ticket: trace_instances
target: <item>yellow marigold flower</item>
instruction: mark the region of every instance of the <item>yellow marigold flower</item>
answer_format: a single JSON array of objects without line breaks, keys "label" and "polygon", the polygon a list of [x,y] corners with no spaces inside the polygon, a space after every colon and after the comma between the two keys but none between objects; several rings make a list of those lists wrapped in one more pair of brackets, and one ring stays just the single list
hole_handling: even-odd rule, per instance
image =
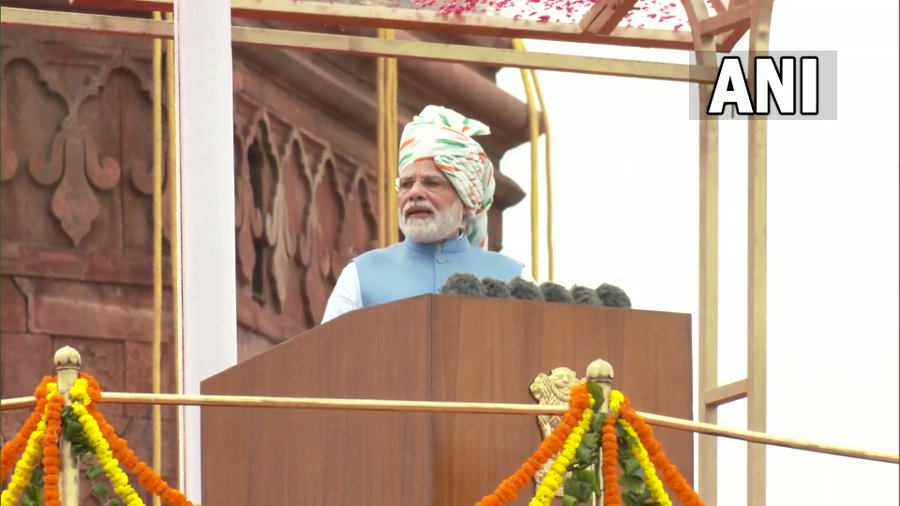
[{"label": "yellow marigold flower", "polygon": [[619,422],[635,443],[631,448],[632,454],[638,459],[639,463],[644,471],[646,483],[654,500],[662,506],[673,506],[669,497],[656,473],[654,465],[650,462],[648,453],[641,442],[636,432],[627,420],[620,420]]},{"label": "yellow marigold flower", "polygon": [[107,470],[111,472],[112,472],[117,469],[118,469],[118,463],[117,459],[113,458],[110,458],[103,467]]},{"label": "yellow marigold flower", "polygon": [[548,482],[548,487],[554,490],[554,496],[556,490],[558,490],[562,482],[562,476],[554,473],[553,475],[549,477]]},{"label": "yellow marigold flower", "polygon": [[17,504],[24,490],[31,478],[41,452],[41,442],[46,429],[46,420],[47,412],[46,407],[44,412],[34,431],[29,435],[23,455],[17,463],[9,484],[8,488],[0,494],[0,503],[3,506],[13,506]]},{"label": "yellow marigold flower", "polygon": [[616,390],[612,390],[610,396],[610,410],[614,412],[618,412],[622,402],[624,402],[624,395],[620,391]]},{"label": "yellow marigold flower", "polygon": [[541,484],[538,489],[538,494],[540,494],[547,497],[552,497],[554,494],[554,490],[551,490],[547,485],[543,484]]},{"label": "yellow marigold flower", "polygon": [[128,479],[126,475],[122,474],[117,474],[112,481],[112,482],[115,487],[121,487],[128,484]]}]

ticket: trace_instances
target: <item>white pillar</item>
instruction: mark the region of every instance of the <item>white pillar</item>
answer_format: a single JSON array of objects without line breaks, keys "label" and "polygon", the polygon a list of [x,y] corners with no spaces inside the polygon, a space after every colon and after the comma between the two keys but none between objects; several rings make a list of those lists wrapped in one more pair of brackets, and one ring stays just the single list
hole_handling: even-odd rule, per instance
[{"label": "white pillar", "polygon": [[[234,218],[232,51],[231,46],[231,17],[229,0],[175,1],[175,46],[177,67],[179,172],[181,180],[182,314],[183,334],[184,394],[198,394],[201,381],[235,364],[237,358],[236,327],[236,302]],[[184,460],[182,489],[192,501],[201,502],[200,408],[190,407],[184,411]]]}]

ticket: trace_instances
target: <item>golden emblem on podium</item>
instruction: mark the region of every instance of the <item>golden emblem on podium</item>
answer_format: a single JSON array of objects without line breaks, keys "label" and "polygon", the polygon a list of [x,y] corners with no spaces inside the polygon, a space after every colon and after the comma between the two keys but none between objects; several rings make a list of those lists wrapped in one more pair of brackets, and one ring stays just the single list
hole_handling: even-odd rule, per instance
[{"label": "golden emblem on podium", "polygon": [[[529,388],[531,394],[539,405],[568,406],[571,388],[580,382],[573,370],[565,367],[558,367],[551,370],[549,374],[541,373],[537,375]],[[561,420],[559,415],[537,415],[537,421],[543,439],[547,438],[554,430]],[[547,472],[554,463],[554,459],[549,459],[534,477],[536,487],[540,484]],[[563,486],[556,493],[556,497],[562,497]],[[563,485],[570,474],[568,472],[563,479]]]}]

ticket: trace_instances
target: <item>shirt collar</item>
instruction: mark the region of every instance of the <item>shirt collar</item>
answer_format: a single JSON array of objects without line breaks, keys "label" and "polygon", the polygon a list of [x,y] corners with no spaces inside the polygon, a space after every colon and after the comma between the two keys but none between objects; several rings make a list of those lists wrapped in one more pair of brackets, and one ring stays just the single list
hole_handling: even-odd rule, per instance
[{"label": "shirt collar", "polygon": [[420,253],[431,254],[441,251],[445,253],[460,253],[466,251],[470,246],[467,237],[463,233],[457,238],[437,243],[421,243],[407,239],[403,240],[405,245],[412,250]]}]

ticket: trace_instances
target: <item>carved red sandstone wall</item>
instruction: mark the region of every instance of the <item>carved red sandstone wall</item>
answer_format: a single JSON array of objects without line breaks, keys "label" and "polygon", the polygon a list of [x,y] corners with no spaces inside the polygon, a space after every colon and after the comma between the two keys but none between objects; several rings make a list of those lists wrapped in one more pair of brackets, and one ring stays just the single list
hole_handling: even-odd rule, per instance
[{"label": "carved red sandstone wall", "polygon": [[[107,390],[146,392],[151,391],[152,273],[152,155],[149,44],[147,40],[4,28],[0,45],[2,108],[0,178],[0,397],[28,396],[44,374],[52,374],[52,353],[64,344],[77,347],[87,368]],[[271,69],[257,68],[255,56],[236,52],[234,150],[236,267],[239,359],[247,358],[316,324],[337,276],[352,257],[375,246],[374,136],[362,136],[355,118],[322,109],[319,100],[306,98]],[[145,460],[151,457],[150,406],[106,405],[104,413]],[[164,252],[163,390],[173,392],[168,211],[165,205]],[[163,478],[177,485],[174,408],[163,408]],[[491,225],[492,245],[500,245],[502,209],[521,198],[501,179]],[[13,436],[27,412],[3,412],[0,435],[4,441]],[[359,82],[334,93],[362,94]],[[168,202],[169,183],[164,180],[164,202]],[[325,63],[309,59],[310,69]],[[348,74],[347,67],[331,72]]]},{"label": "carved red sandstone wall", "polygon": [[[52,35],[4,29],[0,55],[2,104],[0,194],[0,348],[0,394],[4,397],[30,395],[43,374],[52,374],[52,352],[64,345],[76,346],[89,370],[107,390],[152,391],[150,366],[152,321],[151,167],[152,161],[150,81],[146,50],[138,47],[116,49],[97,47],[95,37],[77,45],[55,42]],[[107,405],[102,410],[141,456],[151,458],[150,406]],[[163,476],[177,484],[177,456],[173,442],[164,447]],[[4,440],[13,436],[27,413],[4,412],[0,426]],[[163,362],[172,364],[170,300],[167,293],[165,308]],[[163,440],[175,442],[174,408],[163,408]],[[170,391],[175,387],[169,366],[162,370],[163,389]],[[86,504],[94,504],[86,487],[82,494]]]},{"label": "carved red sandstone wall", "polygon": [[289,123],[238,94],[236,98],[235,131],[236,229],[238,276],[239,322],[249,329],[275,339],[286,338],[316,324],[324,311],[324,305],[340,271],[354,256],[375,246],[376,222],[371,182],[367,178],[372,171],[365,165],[335,153],[326,141]]}]

